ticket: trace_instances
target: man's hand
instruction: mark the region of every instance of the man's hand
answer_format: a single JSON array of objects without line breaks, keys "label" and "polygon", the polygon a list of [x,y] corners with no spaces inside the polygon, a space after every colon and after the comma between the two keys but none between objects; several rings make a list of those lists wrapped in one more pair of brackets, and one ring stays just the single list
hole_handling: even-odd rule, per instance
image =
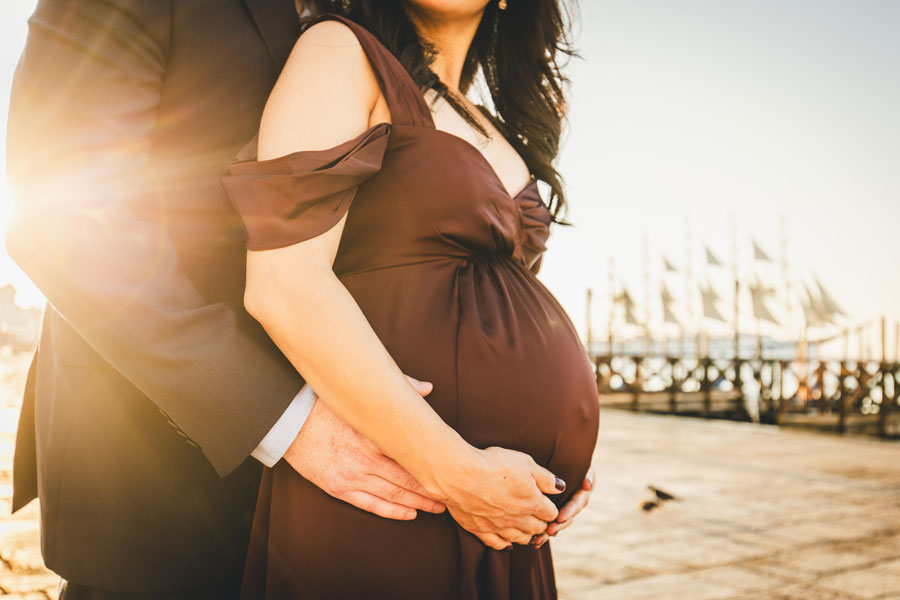
[{"label": "man's hand", "polygon": [[[444,505],[430,497],[416,479],[395,461],[384,455],[376,445],[361,435],[330,410],[325,402],[317,401],[296,439],[288,449],[284,458],[299,474],[330,495],[381,517],[400,520],[415,519],[418,509],[438,514],[446,509]],[[413,386],[424,398],[433,387],[429,382],[420,382],[408,376]]]},{"label": "man's hand", "polygon": [[551,537],[570,526],[574,517],[578,515],[588,504],[593,488],[593,482],[594,472],[591,466],[586,476],[581,487],[560,510],[557,519],[549,524],[545,533],[534,541],[533,545],[539,547]]}]

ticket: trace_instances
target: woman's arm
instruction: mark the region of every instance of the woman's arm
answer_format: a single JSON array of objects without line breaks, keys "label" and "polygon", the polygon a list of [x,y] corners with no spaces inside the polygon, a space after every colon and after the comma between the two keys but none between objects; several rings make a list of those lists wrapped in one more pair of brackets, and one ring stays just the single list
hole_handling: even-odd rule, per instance
[{"label": "woman's arm", "polygon": [[[457,521],[492,547],[503,548],[510,542],[525,543],[558,515],[554,504],[541,493],[558,493],[555,477],[525,454],[498,448],[478,450],[467,443],[435,413],[413,388],[380,341],[351,295],[334,274],[332,267],[347,215],[337,225],[317,236],[291,246],[248,253],[245,305],[292,363],[339,417],[372,441],[420,481],[429,493],[446,504]],[[312,27],[300,38],[267,105],[260,130],[259,157],[265,159],[303,150],[330,148],[357,135],[386,116],[378,110],[381,89],[353,32],[340,23],[326,21]]]}]

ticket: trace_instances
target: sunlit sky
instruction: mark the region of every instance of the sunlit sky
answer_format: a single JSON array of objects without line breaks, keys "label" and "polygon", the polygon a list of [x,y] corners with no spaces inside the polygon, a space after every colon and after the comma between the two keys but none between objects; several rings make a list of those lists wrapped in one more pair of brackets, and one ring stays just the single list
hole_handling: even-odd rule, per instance
[{"label": "sunlit sky", "polygon": [[[900,36],[900,2],[889,0],[757,0],[741,2],[725,0],[582,0],[575,38],[581,57],[570,64],[571,91],[569,127],[559,164],[568,184],[573,228],[555,228],[540,277],[566,307],[580,331],[585,332],[585,289],[594,289],[594,335],[606,336],[611,256],[617,288],[624,284],[640,305],[646,297],[643,252],[647,243],[652,297],[651,323],[656,333],[674,333],[662,328],[656,290],[662,274],[660,256],[684,267],[689,221],[693,276],[702,273],[720,293],[722,314],[730,315],[731,271],[705,267],[705,245],[730,266],[733,258],[732,230],[736,227],[740,278],[758,277],[783,293],[782,265],[752,262],[751,236],[778,261],[782,259],[780,220],[785,224],[788,276],[794,288],[814,272],[850,316],[848,324],[864,323],[886,315],[891,323],[900,320],[900,110]],[[0,9],[0,135],[5,136],[9,84],[26,33],[25,22],[34,0],[3,0]],[[40,299],[4,255],[0,268],[0,284],[13,280],[24,304]],[[687,282],[678,274],[664,275],[674,295],[682,302]],[[743,324],[754,330],[748,299],[742,300]],[[705,324],[713,332],[727,332],[728,326]],[[7,204],[5,186],[0,186],[2,204]]]}]

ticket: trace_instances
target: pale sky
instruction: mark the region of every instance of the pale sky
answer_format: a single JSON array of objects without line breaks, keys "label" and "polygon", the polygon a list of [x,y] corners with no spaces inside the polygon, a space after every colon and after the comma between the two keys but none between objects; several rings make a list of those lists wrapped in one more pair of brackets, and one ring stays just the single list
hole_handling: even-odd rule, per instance
[{"label": "pale sky", "polygon": [[[721,313],[731,316],[731,271],[704,267],[704,244],[730,266],[732,259],[732,221],[736,222],[740,277],[756,275],[780,290],[783,279],[780,265],[751,262],[750,235],[775,259],[781,260],[780,218],[784,218],[790,279],[794,286],[814,272],[849,315],[851,326],[886,315],[891,323],[900,320],[900,243],[896,238],[900,222],[900,63],[900,2],[889,0],[679,0],[582,0],[575,38],[582,57],[571,62],[570,123],[559,164],[568,184],[573,228],[553,230],[541,277],[584,333],[585,289],[594,288],[594,335],[605,337],[608,309],[610,255],[614,257],[617,281],[625,283],[638,304],[644,304],[644,238],[648,242],[653,303],[651,321],[654,331],[662,331],[656,293],[663,254],[681,268],[686,260],[686,222],[690,220],[694,274],[705,273],[723,298]],[[4,138],[8,89],[34,0],[3,0],[0,9],[0,133]],[[667,283],[679,301],[684,297],[685,278],[668,274]],[[755,331],[747,297],[742,300],[742,323]],[[0,266],[0,282],[11,279],[23,285],[5,261]],[[706,322],[712,333],[726,333],[730,327]]]}]

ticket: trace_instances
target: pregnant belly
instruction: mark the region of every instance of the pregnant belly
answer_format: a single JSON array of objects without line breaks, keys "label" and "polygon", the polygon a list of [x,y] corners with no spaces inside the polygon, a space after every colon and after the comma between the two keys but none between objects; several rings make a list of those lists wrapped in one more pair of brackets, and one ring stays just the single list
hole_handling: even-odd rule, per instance
[{"label": "pregnant belly", "polygon": [[458,341],[458,431],[472,444],[481,447],[496,445],[526,452],[569,484],[567,493],[553,498],[559,505],[580,485],[590,464],[597,437],[599,403],[593,370],[584,348],[568,316],[550,292],[528,271],[511,261],[488,257],[471,263],[460,272],[460,317]]},{"label": "pregnant belly", "polygon": [[434,383],[434,389],[427,399],[440,416],[476,447],[500,446],[525,452],[569,484],[566,493],[551,497],[558,505],[565,501],[579,486],[590,464],[597,436],[598,412],[597,390],[591,364],[568,316],[552,295],[530,272],[511,260],[489,257],[466,261],[443,261],[371,272],[342,279],[395,361],[406,374]]}]

